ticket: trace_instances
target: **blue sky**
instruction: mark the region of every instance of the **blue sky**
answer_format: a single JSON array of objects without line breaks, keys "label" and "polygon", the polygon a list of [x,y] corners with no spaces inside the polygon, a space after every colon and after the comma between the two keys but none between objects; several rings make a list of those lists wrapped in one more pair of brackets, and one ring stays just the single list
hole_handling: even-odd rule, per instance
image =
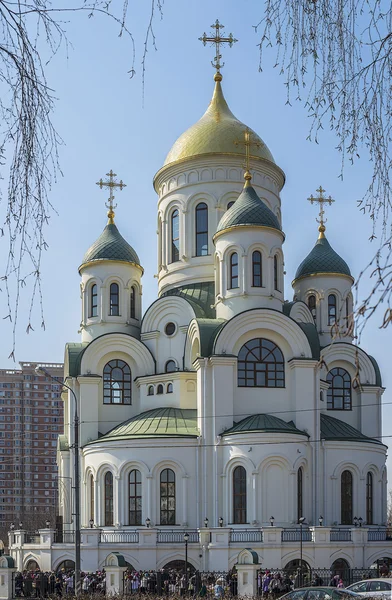
[{"label": "blue sky", "polygon": [[[38,309],[34,314],[34,332],[25,335],[27,302],[22,299],[16,354],[16,360],[62,361],[65,341],[79,341],[80,308],[78,267],[86,250],[102,231],[106,223],[105,194],[94,184],[112,168],[128,186],[117,197],[116,222],[122,234],[135,247],[145,269],[143,281],[144,309],[156,298],[156,196],[152,186],[152,178],[162,165],[168,151],[178,136],[201,116],[207,107],[213,91],[213,70],[210,63],[215,50],[197,40],[217,17],[224,24],[226,33],[232,32],[239,41],[232,49],[224,49],[223,89],[232,112],[258,133],[268,145],[276,161],[286,174],[287,181],[282,194],[282,214],[285,233],[286,299],[292,299],[291,282],[297,266],[312,247],[317,237],[316,210],[306,199],[321,184],[337,202],[328,210],[327,237],[334,248],[347,261],[355,276],[367,263],[376,248],[368,242],[372,224],[356,207],[368,184],[371,173],[364,150],[357,165],[346,167],[343,182],[339,178],[341,157],[335,149],[337,141],[326,125],[318,146],[306,141],[311,121],[302,105],[287,106],[283,79],[274,67],[274,51],[267,55],[264,71],[259,73],[258,36],[252,28],[261,18],[260,0],[207,0],[191,1],[167,0],[164,6],[164,18],[155,22],[157,52],[151,46],[148,53],[143,107],[141,77],[141,55],[149,14],[149,2],[130,3],[129,24],[136,41],[136,76],[131,79],[128,74],[132,64],[132,47],[125,35],[119,39],[117,26],[104,17],[87,18],[87,14],[67,15],[64,25],[72,45],[58,53],[48,66],[48,83],[58,97],[54,122],[65,143],[59,151],[63,175],[53,187],[50,198],[59,213],[53,215],[46,233],[49,248],[43,258],[42,268],[46,330],[41,330]],[[388,342],[392,332],[378,329],[380,317],[370,322],[360,344],[380,362],[385,386],[392,387]],[[11,348],[11,327],[8,321],[0,320],[1,343],[0,366],[12,368],[15,364],[7,358]],[[391,395],[388,389],[384,395],[384,435],[391,435]],[[0,256],[4,257],[8,243],[3,237],[0,241]],[[4,294],[0,294],[1,315],[7,314]]]}]

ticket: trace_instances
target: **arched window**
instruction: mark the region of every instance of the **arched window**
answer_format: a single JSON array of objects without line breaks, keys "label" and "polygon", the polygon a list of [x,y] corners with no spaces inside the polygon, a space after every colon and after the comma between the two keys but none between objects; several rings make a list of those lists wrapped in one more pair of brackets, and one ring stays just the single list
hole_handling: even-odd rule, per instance
[{"label": "arched window", "polygon": [[119,287],[117,283],[112,283],[110,286],[110,316],[119,316]]},{"label": "arched window", "polygon": [[91,474],[89,479],[90,487],[90,520],[94,521],[95,506],[94,483],[94,478],[92,474]]},{"label": "arched window", "polygon": [[341,524],[346,525],[351,525],[353,522],[353,481],[352,474],[349,470],[342,471],[341,480]]},{"label": "arched window", "polygon": [[148,387],[148,396],[150,396],[154,395],[154,387],[155,386],[151,385],[149,386]]},{"label": "arched window", "polygon": [[234,253],[231,254],[230,259],[230,266],[229,279],[230,289],[238,288],[239,287],[238,282],[238,254],[234,252]]},{"label": "arched window", "polygon": [[203,256],[208,255],[208,208],[206,203],[202,202],[196,206],[195,213],[196,237],[196,256]]},{"label": "arched window", "polygon": [[371,472],[368,471],[366,481],[366,521],[367,525],[373,525],[373,476]]},{"label": "arched window", "polygon": [[135,319],[136,317],[136,291],[134,286],[132,286],[130,292],[130,318]]},{"label": "arched window", "polygon": [[174,360],[170,360],[166,362],[165,368],[165,372],[168,373],[174,372],[177,370],[177,366]]},{"label": "arched window", "polygon": [[313,294],[308,297],[308,307],[311,313],[314,320],[315,322],[316,320],[316,296]]},{"label": "arched window", "polygon": [[94,317],[98,316],[98,289],[96,284],[91,285],[90,296],[90,308],[89,315],[90,317]]},{"label": "arched window", "polygon": [[103,372],[104,404],[131,404],[131,370],[127,363],[121,360],[115,360],[108,362],[105,366]]},{"label": "arched window", "polygon": [[159,395],[163,394],[164,390],[162,383],[161,385],[160,383],[157,387],[157,395]]},{"label": "arched window", "polygon": [[297,472],[297,521],[300,522],[301,517],[305,516],[304,515],[303,504],[303,468],[301,467],[300,466]]},{"label": "arched window", "polygon": [[105,526],[113,526],[113,474],[109,471],[105,473],[104,484],[105,508],[105,517],[104,522]]},{"label": "arched window", "polygon": [[351,389],[351,379],[349,373],[343,368],[338,367],[330,370],[327,375],[327,381],[330,385],[327,391],[327,410],[352,410]]},{"label": "arched window", "polygon": [[279,285],[278,266],[278,257],[275,253],[274,260],[274,289],[277,291],[279,291]]},{"label": "arched window", "polygon": [[260,251],[254,251],[252,255],[252,287],[262,287],[262,256]]},{"label": "arched window", "polygon": [[175,525],[176,521],[176,492],[175,473],[171,468],[163,469],[160,475],[160,525]]},{"label": "arched window", "polygon": [[247,521],[247,477],[245,468],[242,466],[237,466],[233,472],[233,523],[238,524],[245,524]]},{"label": "arched window", "polygon": [[171,263],[179,261],[179,212],[176,208],[172,213],[171,218]]},{"label": "arched window", "polygon": [[169,395],[169,393],[173,393],[173,385],[174,384],[170,383],[167,385],[167,389],[166,391]]},{"label": "arched window", "polygon": [[233,201],[228,202],[227,206],[227,210],[231,208],[235,203],[234,199]]},{"label": "arched window", "polygon": [[272,342],[268,340],[260,338],[256,338],[247,342],[241,349],[238,355],[238,387],[277,387],[281,388],[285,386],[284,371],[284,359],[281,350]]},{"label": "arched window", "polygon": [[140,470],[134,469],[129,473],[129,525],[142,525],[142,490],[141,475]]},{"label": "arched window", "polygon": [[336,322],[336,297],[333,293],[328,296],[328,325],[330,326],[335,324]]}]

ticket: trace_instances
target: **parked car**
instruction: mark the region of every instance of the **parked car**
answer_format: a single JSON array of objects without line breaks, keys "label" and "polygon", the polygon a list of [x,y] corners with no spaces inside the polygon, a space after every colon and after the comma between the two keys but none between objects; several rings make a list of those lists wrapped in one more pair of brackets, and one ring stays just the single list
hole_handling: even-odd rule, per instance
[{"label": "parked car", "polygon": [[323,586],[321,587],[307,587],[296,589],[280,597],[280,600],[353,600],[358,599],[362,596],[346,588],[340,588]]},{"label": "parked car", "polygon": [[382,597],[388,595],[390,596],[392,588],[392,579],[388,578],[381,578],[379,579],[369,579],[360,581],[350,585],[346,588],[363,596],[368,597]]}]

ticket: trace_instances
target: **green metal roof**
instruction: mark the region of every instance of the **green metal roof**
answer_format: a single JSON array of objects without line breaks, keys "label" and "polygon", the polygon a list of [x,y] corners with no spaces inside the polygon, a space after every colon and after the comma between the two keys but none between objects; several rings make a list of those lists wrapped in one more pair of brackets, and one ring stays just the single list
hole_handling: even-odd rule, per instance
[{"label": "green metal roof", "polygon": [[335,273],[351,276],[350,270],[346,262],[333,250],[325,236],[318,237],[318,239],[314,247],[311,251],[299,266],[295,275],[294,281],[306,276],[313,275],[319,273]]},{"label": "green metal roof", "polygon": [[243,226],[260,226],[269,227],[281,231],[281,227],[276,216],[259,197],[253,187],[250,185],[245,187],[235,203],[225,212],[220,221],[217,228],[216,234],[229,228]]},{"label": "green metal roof", "polygon": [[99,261],[106,260],[126,262],[132,263],[140,266],[140,261],[136,252],[121,235],[114,223],[108,223],[100,236],[88,250],[83,259],[82,264],[79,268],[79,272],[84,264],[94,261]]},{"label": "green metal roof", "polygon": [[310,323],[306,323],[298,322],[298,325],[302,330],[305,334],[308,340],[311,350],[312,354],[312,358],[319,360],[320,358],[320,344],[319,335],[317,329],[314,325]]},{"label": "green metal roof", "polygon": [[212,307],[215,303],[215,286],[214,282],[201,282],[199,283],[191,284],[174,288],[165,292],[161,296],[161,298],[169,296],[178,296],[188,301],[193,308],[197,318],[215,319],[216,310]]},{"label": "green metal roof", "polygon": [[5,559],[7,563],[8,568],[15,568],[15,563],[14,558],[9,555],[2,555],[1,559],[2,558]]},{"label": "green metal roof", "polygon": [[68,357],[68,373],[65,373],[65,376],[77,377],[80,373],[80,367],[81,357],[84,350],[89,344],[89,342],[83,342],[81,343],[67,343],[65,348],[65,352]]},{"label": "green metal roof", "polygon": [[269,414],[255,414],[257,415],[252,415],[242,420],[229,429],[225,431],[222,435],[238,434],[254,432],[281,433],[295,434],[309,437],[308,434],[296,428],[296,427],[292,421],[286,422],[279,418]]},{"label": "green metal roof", "polygon": [[332,440],[364,442],[368,443],[383,444],[380,440],[368,437],[352,426],[336,418],[326,414],[321,413],[321,438],[326,440],[333,441]]},{"label": "green metal roof", "polygon": [[376,379],[376,385],[380,387],[382,387],[382,381],[381,372],[378,364],[376,360],[373,356],[369,355],[368,356],[373,365],[375,371]]},{"label": "green metal roof", "polygon": [[226,322],[224,319],[197,319],[200,335],[200,355],[203,357],[208,357],[212,355],[213,351],[213,346],[217,335],[222,327]]},{"label": "green metal roof", "polygon": [[163,407],[144,412],[118,425],[103,436],[90,443],[102,443],[137,438],[176,437],[199,437],[199,432],[197,425],[197,409],[183,409]]}]

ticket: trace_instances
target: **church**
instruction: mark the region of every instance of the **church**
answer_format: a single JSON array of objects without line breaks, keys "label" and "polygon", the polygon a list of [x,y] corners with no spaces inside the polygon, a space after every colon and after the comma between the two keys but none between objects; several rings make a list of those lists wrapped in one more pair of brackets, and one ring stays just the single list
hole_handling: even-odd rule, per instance
[{"label": "church", "polygon": [[[184,534],[188,532],[187,559],[192,568],[204,571],[232,569],[242,548],[251,548],[263,567],[282,568],[303,561],[311,567],[344,566],[366,568],[392,554],[388,539],[386,451],[382,438],[382,379],[376,360],[354,342],[352,276],[349,266],[336,250],[333,230],[326,235],[324,208],[333,202],[321,187],[310,201],[320,207],[318,232],[309,241],[309,252],[292,275],[292,290],[284,290],[284,241],[290,230],[283,231],[280,195],[286,178],[265,142],[232,113],[223,93],[218,53],[212,98],[205,114],[176,140],[152,182],[157,195],[158,297],[149,307],[142,307],[143,260],[121,233],[121,221],[114,214],[114,195],[125,186],[112,171],[98,184],[110,192],[107,223],[79,265],[81,300],[80,341],[67,343],[65,350],[64,430],[58,441],[59,511],[57,529],[40,530],[38,539],[28,540],[23,531],[13,531],[10,550],[21,570],[35,560],[42,569],[55,569],[74,560],[72,491],[75,407],[80,419],[80,492],[82,539],[82,570],[101,569],[110,553],[117,552],[135,569],[159,569],[184,559]],[[344,255],[344,239],[339,248]]]}]

